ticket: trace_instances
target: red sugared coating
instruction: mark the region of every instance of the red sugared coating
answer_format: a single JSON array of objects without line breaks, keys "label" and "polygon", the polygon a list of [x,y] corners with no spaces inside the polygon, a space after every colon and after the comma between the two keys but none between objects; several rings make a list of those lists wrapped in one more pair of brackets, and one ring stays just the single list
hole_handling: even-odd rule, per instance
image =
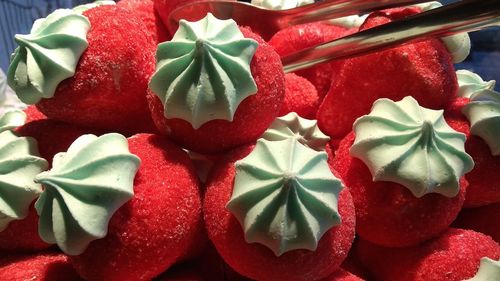
[{"label": "red sugared coating", "polygon": [[355,275],[341,268],[338,269],[338,270],[331,275],[321,281],[362,281],[364,280]]},{"label": "red sugared coating", "polygon": [[349,192],[345,189],[340,193],[338,209],[342,219],[342,224],[327,231],[319,242],[316,251],[302,250],[296,250],[285,253],[278,257],[268,248],[258,243],[246,243],[241,225],[225,206],[231,197],[235,173],[234,162],[244,157],[252,150],[254,146],[247,146],[231,152],[225,162],[221,162],[213,171],[207,183],[207,190],[204,201],[204,215],[206,228],[210,238],[220,255],[234,270],[243,275],[256,280],[271,280],[275,281],[284,280],[306,280],[310,281],[324,278],[333,273],[340,265],[347,255],[354,237],[354,208]]},{"label": "red sugared coating", "polygon": [[472,231],[459,229],[450,228],[437,238],[413,247],[403,248],[388,248],[377,246],[366,241],[360,241],[358,249],[360,258],[373,274],[377,280],[406,281],[462,281],[473,277],[478,270],[481,258],[488,257],[496,261],[500,256],[500,248],[496,242],[484,234]]},{"label": "red sugared coating", "polygon": [[225,120],[213,120],[204,124],[199,128],[195,130],[189,122],[176,118],[170,119],[164,118],[164,108],[159,98],[152,91],[147,92],[153,119],[160,132],[167,135],[181,146],[199,153],[214,153],[224,151],[244,144],[251,143],[261,136],[278,114],[284,97],[285,89],[284,75],[280,59],[274,50],[256,34],[251,32],[248,28],[240,27],[244,37],[256,40],[259,44],[250,65],[252,75],[256,83],[258,89],[257,93],[248,97],[240,103],[236,111],[232,122]]},{"label": "red sugared coating", "polygon": [[500,220],[500,203],[474,208],[466,209],[467,208],[462,209],[457,218],[454,222],[452,226],[467,229],[468,229],[483,233],[490,236],[498,243],[500,243],[500,228],[498,224]]},{"label": "red sugared coating", "polygon": [[143,28],[149,32],[152,37],[154,43],[157,44],[171,39],[171,37],[155,9],[153,0],[122,0],[117,3],[117,6],[123,8],[132,13],[136,14],[142,20],[144,24]]},{"label": "red sugared coating", "polygon": [[[269,40],[269,44],[273,46],[279,55],[283,56],[323,43],[342,37],[351,33],[352,31],[342,27],[322,22],[318,22],[292,26],[279,31]],[[333,63],[323,63],[304,70],[296,71],[297,74],[307,79],[316,87],[320,100],[326,95],[330,86],[332,79],[335,79],[340,66],[338,61]]]},{"label": "red sugared coating", "polygon": [[42,241],[38,234],[38,216],[35,209],[31,207],[26,218],[22,220],[17,220],[11,221],[6,229],[0,232],[0,251],[10,251],[18,253],[21,252],[32,252],[48,248],[50,245]]},{"label": "red sugared coating", "polygon": [[67,256],[61,253],[53,252],[42,252],[37,254],[25,255],[16,254],[10,255],[0,255],[0,280],[5,281],[33,280],[40,281],[74,281],[81,280],[76,273],[69,262]]},{"label": "red sugared coating", "polygon": [[315,87],[306,79],[292,73],[285,74],[285,95],[279,115],[280,116],[286,115],[288,113],[295,112],[301,117],[309,119],[315,119],[316,113],[319,106],[319,98]]},{"label": "red sugared coating", "polygon": [[439,235],[443,231],[451,224],[458,214],[465,199],[465,191],[467,183],[462,176],[460,183],[460,191],[457,196],[450,198],[435,193],[427,194],[420,198],[416,198],[407,188],[399,184],[385,181],[373,182],[371,173],[366,165],[359,159],[350,156],[349,151],[355,138],[354,133],[351,133],[341,142],[339,148],[336,152],[333,166],[351,193],[356,209],[356,232],[362,238],[377,244],[390,247],[401,247],[414,245]]},{"label": "red sugared coating", "polygon": [[[165,25],[166,27],[169,20],[169,14],[177,8],[183,5],[194,2],[199,2],[208,1],[206,0],[153,0],[154,4],[154,6],[158,14]],[[173,33],[169,35],[173,36]]]},{"label": "red sugared coating", "polygon": [[176,262],[192,253],[187,252],[192,249],[191,245],[196,244],[203,227],[201,219],[201,201],[198,181],[193,167],[186,153],[166,139],[158,136],[142,134],[129,138],[129,150],[141,159],[141,164],[134,181],[134,197],[119,209],[111,219],[107,236],[105,238],[93,241],[82,255],[70,257],[71,262],[80,275],[87,280],[149,280],[165,271]]},{"label": "red sugared coating", "polygon": [[466,152],[474,159],[474,169],[465,175],[469,184],[467,188],[466,197],[464,207],[469,208],[488,205],[489,204],[500,203],[500,177],[498,173],[500,170],[500,156],[493,156],[488,146],[479,136],[471,135],[469,129],[469,123],[465,116],[461,113],[463,106],[468,103],[468,99],[464,98],[457,98],[445,111],[446,120],[452,128],[465,134],[467,138],[465,145]]},{"label": "red sugared coating", "polygon": [[[332,83],[330,90],[320,106],[317,117],[320,129],[332,138],[340,138],[349,133],[356,118],[369,113],[373,103],[376,99],[384,97],[394,100],[400,100],[406,96],[413,96],[421,106],[436,109],[441,109],[455,96],[458,85],[455,72],[450,55],[441,41],[437,39],[431,39],[412,44],[410,44],[363,56],[346,59],[337,77]],[[390,16],[382,12],[377,12],[368,17],[361,29],[370,26],[373,22],[377,24],[389,22],[409,13],[404,9],[400,13],[392,12]]]},{"label": "red sugared coating", "polygon": [[374,280],[370,276],[367,270],[363,265],[358,257],[356,249],[359,239],[355,239],[347,257],[343,262],[341,266],[341,268],[355,275],[364,280]]},{"label": "red sugared coating", "polygon": [[28,122],[39,120],[46,119],[48,118],[35,107],[37,106],[31,105],[24,109],[24,113],[26,114],[26,119],[25,123],[30,123]]},{"label": "red sugared coating", "polygon": [[37,105],[38,109],[50,118],[86,127],[105,129],[127,133],[148,132],[154,131],[154,125],[150,117],[146,99],[147,83],[155,68],[154,53],[157,47],[144,29],[142,20],[133,14],[113,5],[104,5],[88,10],[83,14],[90,20],[91,27],[87,35],[88,47],[81,57],[74,76],[63,81],[59,85],[53,98],[41,100]]}]

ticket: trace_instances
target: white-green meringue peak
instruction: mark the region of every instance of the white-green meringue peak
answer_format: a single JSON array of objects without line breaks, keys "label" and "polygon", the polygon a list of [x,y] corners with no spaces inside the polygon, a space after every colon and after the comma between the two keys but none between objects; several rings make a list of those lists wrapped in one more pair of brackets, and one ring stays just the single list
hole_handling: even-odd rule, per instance
[{"label": "white-green meringue peak", "polygon": [[124,204],[133,197],[133,182],[140,163],[139,158],[129,152],[127,139],[119,134],[113,133],[98,137],[93,135],[84,135],[78,138],[69,148],[67,152],[55,154],[53,161],[53,168],[36,176],[35,181],[43,185],[44,190],[35,204],[36,209],[40,217],[39,226],[40,237],[47,243],[56,243],[66,254],[73,255],[81,254],[92,241],[106,236],[109,222],[113,214]]},{"label": "white-green meringue peak", "polygon": [[30,34],[25,35],[15,34],[15,41],[19,46],[12,55],[8,73],[8,84],[16,93],[21,101],[28,104],[35,104],[43,98],[52,98],[60,82],[74,75],[80,57],[88,45],[86,36],[91,24],[87,18],[76,12],[69,9],[58,9],[45,18],[38,19],[34,23]]},{"label": "white-green meringue peak", "polygon": [[463,281],[500,281],[500,261],[493,260],[487,257],[482,257],[484,258],[481,258],[479,269],[475,276],[472,278]]},{"label": "white-green meringue peak", "polygon": [[33,181],[34,177],[39,173],[47,169],[48,165],[47,161],[39,156],[36,140],[28,137],[19,137],[10,131],[5,131],[0,133],[0,231],[4,230],[12,220],[19,220],[26,217],[32,202],[42,191],[42,187]]},{"label": "white-green meringue peak", "polygon": [[482,90],[472,95],[468,104],[464,106],[462,110],[470,122],[470,130],[471,134],[481,137],[488,145],[491,151],[492,155],[496,156],[500,155],[500,93],[489,90]]},{"label": "white-green meringue peak", "polygon": [[149,84],[150,89],[159,97],[163,104],[165,117],[170,118],[179,118],[187,121],[196,129],[200,127],[206,122],[217,119],[232,121],[239,104],[247,97],[257,92],[257,87],[250,71],[250,63],[257,48],[258,44],[255,40],[245,38],[233,20],[219,20],[209,13],[205,18],[196,22],[180,21],[179,28],[171,41],[158,44],[156,70]]},{"label": "white-green meringue peak", "polygon": [[495,80],[485,81],[477,74],[467,70],[457,70],[456,73],[459,87],[457,95],[461,97],[469,98],[475,93],[484,90],[494,90],[496,82]]},{"label": "white-green meringue peak", "polygon": [[86,11],[90,9],[104,5],[113,5],[117,4],[113,1],[111,0],[105,0],[99,1],[99,0],[91,3],[79,5],[74,7],[72,10],[76,12],[81,14]]},{"label": "white-green meringue peak", "polygon": [[272,10],[284,10],[299,7],[305,5],[314,3],[314,0],[252,0],[250,4]]},{"label": "white-green meringue peak", "polygon": [[324,150],[326,145],[330,139],[327,135],[323,134],[317,125],[317,121],[303,118],[293,111],[283,116],[276,118],[270,126],[264,133],[261,138],[271,141],[275,141],[284,140],[288,138],[295,138],[302,144],[315,150],[319,151]]},{"label": "white-green meringue peak", "polygon": [[341,220],[338,210],[338,195],[343,187],[339,179],[334,176],[328,166],[326,153],[316,151],[303,145],[293,138],[289,138],[281,141],[270,141],[259,139],[253,151],[246,157],[236,162],[236,172],[232,196],[227,205],[228,210],[234,215],[243,227],[245,238],[248,243],[256,242],[266,246],[279,256],[286,252],[297,249],[315,250],[319,241],[324,233],[331,228],[340,224]]},{"label": "white-green meringue peak", "polygon": [[369,169],[374,181],[386,181],[398,183],[409,189],[413,195],[419,198],[429,193],[438,193],[448,197],[455,197],[460,190],[459,181],[462,176],[473,168],[474,164],[472,158],[464,151],[465,135],[454,130],[448,125],[444,119],[442,110],[432,110],[420,106],[414,98],[406,97],[398,102],[383,98],[375,101],[370,113],[357,119],[353,126],[356,137],[350,151],[351,155],[363,161]]},{"label": "white-green meringue peak", "polygon": [[4,131],[11,130],[23,125],[25,125],[24,124],[26,120],[26,115],[23,111],[19,110],[10,110],[12,111],[8,111],[3,114],[0,113],[0,133]]}]

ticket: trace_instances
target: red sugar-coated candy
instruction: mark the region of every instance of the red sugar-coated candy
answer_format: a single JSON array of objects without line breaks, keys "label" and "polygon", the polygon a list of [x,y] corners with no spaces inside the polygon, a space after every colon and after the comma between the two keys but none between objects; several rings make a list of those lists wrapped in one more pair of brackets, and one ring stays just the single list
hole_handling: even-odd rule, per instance
[{"label": "red sugar-coated candy", "polygon": [[56,90],[54,97],[47,99],[42,99],[37,105],[38,109],[50,118],[82,126],[122,132],[126,133],[149,132],[155,131],[149,112],[146,99],[146,94],[148,81],[154,70],[155,66],[154,53],[157,47],[144,29],[142,20],[133,14],[113,5],[104,5],[85,11],[84,15],[89,19],[91,26],[87,35],[88,47],[81,57],[74,76],[61,82]]},{"label": "red sugar-coated candy", "polygon": [[237,272],[252,279],[261,280],[311,280],[318,280],[328,276],[338,269],[348,252],[354,237],[354,208],[349,192],[345,189],[340,193],[338,207],[342,220],[342,224],[327,231],[320,240],[316,251],[302,250],[293,250],[278,257],[269,248],[257,243],[246,243],[241,225],[227,209],[226,205],[232,194],[235,171],[234,162],[246,156],[252,150],[254,146],[246,146],[233,151],[228,154],[226,160],[218,164],[214,169],[207,183],[207,190],[204,201],[204,217],[206,227],[209,237],[224,260]]},{"label": "red sugar-coated candy", "polygon": [[285,95],[279,115],[279,117],[291,112],[295,112],[301,117],[309,119],[314,119],[319,105],[319,98],[315,87],[306,79],[292,73],[285,74]]},{"label": "red sugar-coated candy", "polygon": [[175,118],[171,119],[164,118],[164,107],[157,95],[149,91],[148,98],[153,119],[160,132],[167,135],[182,147],[201,153],[214,153],[224,151],[257,140],[278,115],[284,97],[285,89],[284,75],[280,59],[274,50],[256,34],[244,27],[239,27],[245,37],[256,40],[259,44],[250,65],[252,75],[256,83],[258,89],[257,93],[248,97],[240,103],[236,111],[232,122],[225,120],[213,120],[203,124],[199,129],[194,129],[190,123],[184,120]]},{"label": "red sugar-coated candy", "polygon": [[321,281],[361,281],[365,280],[341,268],[339,269],[331,275]]},{"label": "red sugar-coated candy", "polygon": [[37,106],[31,105],[24,109],[24,113],[26,114],[26,120],[25,122],[27,123],[38,120],[46,119],[48,118],[35,107]]},{"label": "red sugar-coated candy", "polygon": [[468,229],[483,233],[490,236],[498,243],[500,243],[500,227],[497,225],[500,220],[500,203],[496,203],[480,207],[467,209],[462,209],[457,218],[454,222],[452,226],[467,229]]},{"label": "red sugar-coated candy", "polygon": [[498,260],[500,256],[500,246],[488,236],[477,232],[466,230],[450,228],[439,237],[417,246],[405,248],[386,248],[361,240],[357,248],[361,259],[365,265],[369,268],[377,280],[406,281],[462,281],[473,277],[478,270],[481,258],[488,257],[494,260]]},{"label": "red sugar-coated candy", "polygon": [[0,258],[0,280],[5,281],[33,280],[42,281],[74,281],[81,280],[76,273],[69,262],[67,256],[61,253],[53,252],[41,252],[41,253],[26,255],[15,254],[9,255],[2,255]]},{"label": "red sugar-coated candy", "polygon": [[110,221],[108,233],[105,238],[93,241],[82,255],[70,257],[71,262],[80,275],[87,280],[149,280],[165,271],[176,262],[191,254],[192,245],[198,245],[203,227],[201,219],[201,201],[197,177],[191,162],[186,153],[166,139],[155,135],[140,134],[129,138],[129,150],[141,159],[141,164],[134,181],[134,197],[119,209],[113,216]]},{"label": "red sugar-coated candy", "polygon": [[435,193],[427,194],[420,198],[415,197],[406,187],[396,183],[383,181],[373,182],[371,173],[366,165],[359,159],[350,156],[349,151],[355,139],[354,133],[350,133],[340,144],[333,163],[333,169],[336,170],[351,193],[356,209],[356,232],[362,238],[376,244],[389,247],[402,247],[414,245],[439,235],[443,231],[453,222],[462,207],[465,198],[466,180],[462,177],[460,181],[460,190],[457,196],[450,198]]},{"label": "red sugar-coated candy", "polygon": [[[353,32],[353,30],[349,30],[343,27],[322,22],[316,22],[292,26],[279,31],[269,40],[269,44],[273,46],[278,54],[283,57],[283,56],[323,43],[345,36]],[[326,95],[330,87],[331,81],[335,78],[340,65],[338,61],[331,63],[323,63],[303,70],[295,71],[298,75],[305,78],[309,81],[316,87],[320,100]]]},{"label": "red sugar-coated candy", "polygon": [[15,220],[10,222],[7,228],[0,232],[0,252],[5,251],[20,253],[18,252],[31,252],[45,249],[51,246],[40,239],[38,232],[38,216],[35,209],[31,207],[26,218],[19,220]]},{"label": "red sugar-coated candy", "polygon": [[153,0],[122,0],[117,3],[117,6],[125,9],[130,12],[135,14],[140,17],[144,24],[143,29],[147,30],[150,34],[154,43],[157,44],[171,39],[171,37],[155,9]]},{"label": "red sugar-coated candy", "polygon": [[[455,96],[458,86],[455,72],[450,55],[442,42],[438,39],[427,40],[345,60],[327,95],[320,106],[317,117],[319,127],[326,134],[334,138],[340,138],[349,133],[356,118],[369,113],[374,101],[383,97],[395,100],[400,100],[406,96],[413,96],[421,106],[434,109],[442,109]],[[403,9],[399,12],[392,11],[388,16],[384,11],[374,13],[367,18],[361,29],[371,26],[373,22],[379,24],[392,21],[408,14],[408,10]]]},{"label": "red sugar-coated candy", "polygon": [[341,268],[355,275],[364,280],[374,280],[370,276],[367,270],[363,265],[358,257],[356,249],[359,239],[355,239],[346,259],[342,262]]},{"label": "red sugar-coated candy", "polygon": [[[170,13],[180,6],[194,2],[199,2],[208,1],[206,0],[153,0],[154,4],[154,6],[158,14],[165,25],[166,26],[169,20],[169,17]],[[173,36],[173,33],[169,35]],[[201,19],[196,19],[198,20],[202,19],[200,18]]]},{"label": "red sugar-coated candy", "polygon": [[463,207],[470,208],[496,203],[500,203],[500,177],[497,172],[500,171],[500,156],[493,156],[488,146],[480,137],[470,134],[469,127],[469,123],[465,116],[461,113],[463,106],[468,103],[468,99],[464,98],[457,98],[450,106],[445,109],[445,116],[447,121],[452,128],[465,134],[467,138],[465,145],[465,150],[474,159],[474,169],[465,175],[469,184],[467,188],[466,198]]}]

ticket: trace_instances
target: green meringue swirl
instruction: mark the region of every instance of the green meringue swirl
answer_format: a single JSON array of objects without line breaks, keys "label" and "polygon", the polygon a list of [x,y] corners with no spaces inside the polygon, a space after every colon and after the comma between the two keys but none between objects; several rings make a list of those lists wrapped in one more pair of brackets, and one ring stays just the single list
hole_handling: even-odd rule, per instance
[{"label": "green meringue swirl", "polygon": [[483,257],[482,259],[481,257],[480,265],[478,271],[474,277],[469,279],[463,281],[499,281],[500,279],[500,261],[496,261],[491,259],[487,257]]},{"label": "green meringue swirl", "polygon": [[286,115],[276,118],[270,126],[261,137],[267,140],[272,141],[284,140],[288,138],[295,138],[302,144],[315,150],[319,151],[324,150],[326,145],[330,139],[327,135],[323,134],[317,125],[317,121],[303,118],[298,115],[294,112],[291,112]]},{"label": "green meringue swirl", "polygon": [[0,133],[4,131],[11,130],[23,125],[25,125],[24,124],[26,120],[26,115],[23,111],[19,110],[11,110],[0,116]]},{"label": "green meringue swirl", "polygon": [[76,12],[81,14],[86,11],[90,9],[104,5],[113,5],[117,4],[113,1],[109,0],[99,0],[91,3],[79,5],[73,8],[72,10]]},{"label": "green meringue swirl", "polygon": [[34,23],[29,35],[15,35],[15,40],[19,46],[12,55],[8,73],[8,84],[17,94],[20,100],[28,104],[35,104],[43,98],[52,98],[60,82],[74,75],[80,57],[88,45],[86,37],[90,24],[87,18],[69,9],[59,9],[50,14],[47,18],[38,19]]},{"label": "green meringue swirl", "polygon": [[32,202],[42,191],[42,187],[33,181],[35,176],[48,168],[48,164],[46,160],[39,157],[36,140],[28,137],[19,137],[10,131],[5,131],[0,133],[0,231],[4,230],[12,220],[19,220],[24,219],[27,215]]},{"label": "green meringue swirl", "polygon": [[250,63],[258,45],[256,41],[245,38],[233,20],[218,20],[209,13],[205,18],[197,22],[180,21],[179,28],[171,41],[160,44],[157,51],[157,67],[149,85],[150,89],[159,97],[164,106],[164,113],[167,118],[178,118],[188,121],[196,130],[206,122],[217,119],[232,121],[238,106],[244,99],[258,91],[250,70]]},{"label": "green meringue swirl", "polygon": [[472,158],[464,151],[465,135],[453,130],[444,119],[442,110],[433,110],[421,107],[413,97],[406,97],[397,103],[387,99],[380,99],[375,102],[369,115],[358,118],[353,125],[356,136],[355,141],[350,150],[351,155],[360,159],[367,165],[375,181],[388,181],[398,183],[409,189],[413,195],[419,198],[429,193],[438,193],[448,197],[453,197],[457,195],[460,189],[459,180],[464,174],[472,170],[474,164]]},{"label": "green meringue swirl", "polygon": [[459,88],[457,95],[461,97],[469,98],[475,93],[484,90],[494,90],[496,82],[495,80],[485,81],[477,74],[467,70],[457,70],[456,72]]},{"label": "green meringue swirl", "polygon": [[469,103],[464,106],[462,110],[469,120],[471,125],[470,130],[472,134],[481,137],[488,145],[491,151],[492,155],[496,156],[500,155],[500,93],[489,90],[482,90],[472,95]]},{"label": "green meringue swirl", "polygon": [[54,157],[52,170],[36,175],[35,182],[40,183],[44,186],[44,190],[40,197],[34,205],[40,217],[39,228],[40,237],[47,243],[56,243],[67,255],[77,255],[82,253],[91,241],[105,237],[110,219],[115,212],[133,196],[133,182],[140,162],[139,158],[129,152],[127,139],[121,135],[113,133],[97,137],[93,135],[84,135],[80,137],[71,145],[66,153],[59,153]]},{"label": "green meringue swirl", "polygon": [[253,151],[246,157],[236,162],[236,172],[232,196],[227,205],[228,210],[235,216],[242,226],[245,233],[245,238],[248,243],[256,242],[266,246],[273,251],[276,256],[295,249],[302,249],[315,250],[320,239],[327,230],[341,223],[341,219],[337,209],[338,195],[342,188],[341,182],[332,174],[327,163],[327,156],[325,152],[319,152],[302,145],[294,137],[279,141],[270,141],[259,139]]}]

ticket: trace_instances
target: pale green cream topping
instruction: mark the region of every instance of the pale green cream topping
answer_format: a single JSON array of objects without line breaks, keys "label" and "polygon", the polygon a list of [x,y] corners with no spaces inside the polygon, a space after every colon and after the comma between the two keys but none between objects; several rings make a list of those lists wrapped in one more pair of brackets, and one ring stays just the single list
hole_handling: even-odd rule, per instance
[{"label": "pale green cream topping", "polygon": [[24,124],[26,120],[26,115],[23,111],[17,110],[6,111],[2,116],[0,113],[0,133],[4,131],[11,130],[23,125],[25,125]]},{"label": "pale green cream topping", "polygon": [[461,97],[469,98],[475,93],[484,90],[494,90],[496,82],[495,80],[485,81],[477,74],[467,70],[457,70],[456,72],[459,88],[457,95]]},{"label": "pale green cream topping", "polygon": [[415,197],[421,197],[429,193],[438,193],[448,197],[453,197],[457,195],[460,189],[459,180],[464,174],[472,170],[474,164],[472,158],[464,151],[465,135],[454,130],[445,122],[442,110],[433,110],[421,107],[413,97],[406,97],[397,103],[387,99],[380,99],[375,102],[370,113],[357,119],[353,126],[356,135],[356,139],[350,150],[351,155],[363,161],[369,169],[374,181],[386,181],[398,183],[409,189]]},{"label": "pale green cream topping", "polygon": [[463,281],[500,281],[500,261],[493,260],[489,258],[485,257],[483,257],[480,262],[480,266],[478,271],[474,277],[469,279]]},{"label": "pale green cream topping", "polygon": [[91,241],[105,237],[107,233],[109,221],[114,213],[133,196],[133,182],[140,163],[139,158],[129,152],[127,139],[121,135],[113,133],[99,137],[92,135],[84,135],[77,139],[70,147],[67,152],[56,154],[53,161],[53,168],[36,176],[35,181],[43,185],[44,190],[40,197],[34,205],[40,217],[39,228],[39,234],[46,243],[56,243],[67,255],[77,255],[83,252]]},{"label": "pale green cream topping", "polygon": [[284,10],[299,7],[305,5],[314,3],[314,0],[252,0],[250,4],[272,10]]},{"label": "pale green cream topping", "polygon": [[246,157],[235,163],[236,173],[232,196],[227,205],[228,210],[238,219],[243,228],[246,241],[250,243],[256,242],[266,246],[279,256],[286,252],[297,249],[315,250],[319,241],[324,233],[331,228],[340,224],[341,220],[337,207],[338,203],[338,195],[342,188],[341,182],[332,174],[327,163],[327,156],[325,152],[318,152],[301,144],[294,137],[278,141],[269,141],[260,139],[251,153]]},{"label": "pale green cream topping", "polygon": [[180,21],[179,28],[171,41],[162,43],[158,46],[156,71],[153,76],[149,85],[151,89],[161,100],[164,106],[164,113],[167,118],[179,118],[187,121],[196,129],[200,127],[206,122],[217,119],[232,121],[239,104],[247,97],[257,92],[257,87],[250,71],[250,63],[257,48],[258,44],[255,40],[245,38],[233,20],[218,20],[209,13],[204,19],[194,22]]}]

